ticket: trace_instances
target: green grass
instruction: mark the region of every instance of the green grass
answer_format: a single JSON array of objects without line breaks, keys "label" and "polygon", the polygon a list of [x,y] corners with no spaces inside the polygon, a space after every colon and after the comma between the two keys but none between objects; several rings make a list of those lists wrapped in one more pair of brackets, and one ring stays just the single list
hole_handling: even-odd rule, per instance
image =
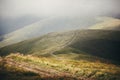
[{"label": "green grass", "polygon": [[[43,70],[48,70],[50,69],[55,70],[59,72],[66,73],[68,73],[77,78],[79,77],[90,78],[97,80],[118,80],[120,79],[119,75],[120,77],[120,66],[118,66],[108,63],[110,64],[106,63],[103,63],[99,61],[90,62],[90,61],[83,60],[77,61],[79,60],[65,59],[59,59],[61,60],[53,58],[39,57],[34,57],[30,55],[25,55],[27,56],[15,54],[12,54],[8,56],[7,55],[6,59],[11,59],[18,63],[22,63],[20,64],[24,63],[22,62],[27,63],[26,65],[34,66],[32,65],[45,69]],[[23,74],[26,75],[26,73]],[[29,73],[28,76],[30,75]],[[62,77],[62,74],[61,75]]]},{"label": "green grass", "polygon": [[[119,56],[120,50],[119,51],[120,43],[120,39],[119,34],[120,36],[120,31],[108,30],[73,30],[75,31],[71,31],[60,33],[52,33],[45,35],[44,36],[32,39],[23,41],[22,42],[7,46],[0,49],[0,55],[3,56],[9,55],[9,53],[14,53],[19,52],[23,54],[32,54],[38,56],[44,55],[48,56],[49,55],[50,57],[50,53],[60,54],[61,53],[65,54],[73,52],[72,53],[80,54],[84,52],[84,53],[88,53],[89,55],[93,55],[107,59],[115,61],[119,63],[120,58],[119,60],[120,54]],[[78,59],[79,57],[75,58]],[[83,52],[80,52],[81,51]]]}]

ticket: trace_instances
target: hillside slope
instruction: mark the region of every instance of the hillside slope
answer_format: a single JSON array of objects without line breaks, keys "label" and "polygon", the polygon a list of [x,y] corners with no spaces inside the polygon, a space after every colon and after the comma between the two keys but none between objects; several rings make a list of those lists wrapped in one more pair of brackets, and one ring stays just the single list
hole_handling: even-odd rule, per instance
[{"label": "hillside slope", "polygon": [[28,55],[15,54],[11,54],[3,58],[0,58],[0,79],[5,80],[120,80],[120,66],[111,64],[98,62],[96,61],[92,62],[84,60],[77,61],[77,60],[68,60],[64,58],[65,59],[60,60],[53,58],[39,57],[39,58],[34,56]]},{"label": "hillside slope", "polygon": [[1,36],[0,37],[0,47],[2,47],[12,44],[29,39],[34,37],[38,37],[45,34],[52,32],[54,32],[66,30],[71,30],[81,28],[79,29],[87,28],[87,27],[96,23],[98,22],[100,21],[98,21],[93,18],[75,17],[70,17],[72,18],[64,17],[49,17],[51,18],[46,18],[39,21],[35,23],[31,23],[30,25],[25,26],[22,28],[8,34]]},{"label": "hillside slope", "polygon": [[109,17],[99,17],[101,18],[96,18],[101,21],[102,21],[102,22],[94,25],[88,28],[91,29],[100,29],[104,30],[102,29],[107,30],[119,30],[120,32],[120,19],[113,18]]},{"label": "hillside slope", "polygon": [[118,19],[110,17],[102,17],[98,18],[90,17],[63,17],[65,18],[61,17],[50,17],[52,18],[47,18],[39,21],[35,23],[31,23],[30,25],[25,26],[22,28],[8,34],[1,36],[0,37],[0,48],[8,45],[16,43],[22,41],[36,37],[38,37],[45,34],[52,32],[54,32],[66,30],[82,29],[96,29],[111,30],[119,30],[120,32],[120,19]]},{"label": "hillside slope", "polygon": [[78,58],[80,57],[76,54],[81,54],[83,53],[91,55],[97,56],[108,59],[112,60],[119,61],[120,54],[120,31],[108,30],[74,30],[72,31],[56,33],[50,33],[45,35],[41,37],[28,40],[22,41],[22,42],[7,46],[0,49],[0,54],[1,56],[6,55],[13,52],[13,53],[18,52],[25,54],[30,54],[40,56],[52,56],[56,57],[56,55],[63,54],[69,54],[69,55],[73,53],[77,55],[77,56],[73,58]]}]

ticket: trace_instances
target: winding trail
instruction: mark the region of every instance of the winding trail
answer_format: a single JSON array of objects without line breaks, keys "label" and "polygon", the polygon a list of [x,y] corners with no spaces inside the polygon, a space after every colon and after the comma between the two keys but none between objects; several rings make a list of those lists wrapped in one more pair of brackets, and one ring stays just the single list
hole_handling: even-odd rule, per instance
[{"label": "winding trail", "polygon": [[76,38],[76,32],[74,31],[72,35],[71,40],[69,40],[65,43],[61,45],[57,46],[57,48],[49,52],[49,54],[56,58],[57,59],[63,59],[59,57],[58,57],[55,55],[53,53],[60,50],[61,49],[62,49],[71,44]]}]

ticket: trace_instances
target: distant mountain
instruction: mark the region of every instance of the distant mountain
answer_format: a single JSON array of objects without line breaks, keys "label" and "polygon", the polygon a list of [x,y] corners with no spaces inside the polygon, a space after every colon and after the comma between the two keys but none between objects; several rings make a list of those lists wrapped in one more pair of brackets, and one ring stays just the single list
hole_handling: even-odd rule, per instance
[{"label": "distant mountain", "polygon": [[[8,55],[10,53],[14,53],[19,52],[25,54],[30,54],[38,56],[52,56],[56,57],[56,55],[63,54],[67,54],[71,53],[76,54],[87,54],[100,57],[103,58],[111,60],[118,61],[120,60],[120,41],[120,31],[112,30],[71,30],[73,31],[64,32],[54,33],[50,33],[40,37],[23,41],[15,44],[4,47],[0,49],[0,55]],[[79,59],[79,56],[73,58],[78,59]]]},{"label": "distant mountain", "polygon": [[103,22],[101,23],[99,23],[94,25],[89,28],[91,29],[98,29],[111,30],[120,30],[120,19],[113,18],[109,17],[103,17],[101,18],[101,17],[97,19]]},{"label": "distant mountain", "polygon": [[25,15],[20,17],[14,18],[0,18],[0,36],[7,34],[19,29],[24,27],[25,26],[38,21],[42,20],[42,17],[31,16],[29,15]]},{"label": "distant mountain", "polygon": [[84,18],[86,17],[53,17],[51,18],[43,19],[35,23],[33,23],[27,26],[25,26],[22,28],[8,34],[1,36],[0,37],[0,47],[2,47],[15,43],[28,39],[40,36],[50,32],[55,32],[60,31],[71,30],[81,28],[79,29],[87,28],[89,26],[94,24],[98,22],[98,20],[97,22],[94,18],[90,17]]}]

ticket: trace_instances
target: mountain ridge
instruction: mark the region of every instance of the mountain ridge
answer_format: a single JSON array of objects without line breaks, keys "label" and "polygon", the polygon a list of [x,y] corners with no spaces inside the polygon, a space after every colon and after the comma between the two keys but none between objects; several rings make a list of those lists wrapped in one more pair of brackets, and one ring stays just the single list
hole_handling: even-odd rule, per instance
[{"label": "mountain ridge", "polygon": [[[0,37],[0,47],[2,47],[12,44],[25,40],[36,37],[38,37],[45,34],[52,32],[63,31],[76,29],[80,28],[84,28],[97,22],[97,21],[92,18],[89,19],[83,18],[79,17],[81,18],[75,17],[76,18],[70,17],[72,18],[64,17],[66,18],[60,17],[49,17],[51,18],[46,18],[39,21],[35,23],[33,23],[27,26],[25,26],[22,28],[8,34],[1,36]],[[92,22],[91,20],[92,19]],[[88,23],[85,23],[86,22]]]},{"label": "mountain ridge", "polygon": [[97,56],[112,60],[119,61],[120,54],[119,56],[120,50],[119,51],[120,43],[120,39],[119,34],[120,36],[120,31],[108,30],[93,30],[89,29],[87,30],[74,30],[66,32],[56,33],[51,33],[44,35],[44,36],[33,39],[27,40],[11,45],[4,47],[0,49],[0,55],[6,55],[10,53],[21,52],[19,53],[27,54],[38,55],[36,56],[43,55],[50,55],[60,51],[65,48],[67,48],[69,52],[69,48],[73,49],[72,52],[73,53],[81,54],[81,51],[88,54]]},{"label": "mountain ridge", "polygon": [[[115,29],[113,30],[118,30],[120,26],[119,27],[120,23],[119,24],[120,20],[115,18],[109,17],[105,17],[95,18],[91,17],[87,18],[81,17],[74,17],[76,18],[70,17],[72,18],[64,17],[66,18],[60,17],[53,17],[49,18],[46,18],[39,21],[35,23],[33,23],[27,26],[25,26],[22,28],[8,34],[1,36],[0,37],[0,47],[2,47],[12,44],[25,40],[30,39],[36,37],[38,37],[51,32],[63,31],[79,29],[98,29],[105,27],[103,28],[109,30]],[[97,28],[98,26],[99,28]],[[104,27],[101,27],[102,26]]]},{"label": "mountain ridge", "polygon": [[99,20],[104,22],[100,23],[94,25],[89,28],[90,29],[98,29],[111,30],[119,30],[120,32],[120,19],[109,17],[101,17],[96,19],[98,19]]}]

